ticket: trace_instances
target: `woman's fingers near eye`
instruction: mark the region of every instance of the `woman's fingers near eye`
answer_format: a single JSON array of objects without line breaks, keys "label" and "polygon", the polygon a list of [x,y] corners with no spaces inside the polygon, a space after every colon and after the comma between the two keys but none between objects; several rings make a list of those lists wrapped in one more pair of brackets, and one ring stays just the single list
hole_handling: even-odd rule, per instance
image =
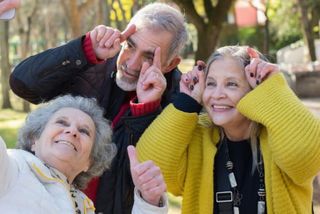
[{"label": "woman's fingers near eye", "polygon": [[199,81],[198,77],[194,76],[193,79],[194,84],[197,84]]}]

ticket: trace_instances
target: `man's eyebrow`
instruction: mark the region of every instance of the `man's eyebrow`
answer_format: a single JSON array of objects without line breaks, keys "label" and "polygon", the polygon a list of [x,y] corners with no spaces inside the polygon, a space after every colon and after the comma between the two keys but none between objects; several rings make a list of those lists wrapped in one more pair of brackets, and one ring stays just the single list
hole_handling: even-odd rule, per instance
[{"label": "man's eyebrow", "polygon": [[[151,49],[149,50],[144,50],[143,53],[144,56],[152,58],[154,57],[154,54],[155,50],[151,50]],[[137,47],[136,43],[132,40],[133,39],[129,37],[128,39],[127,37],[127,43],[128,43],[132,46],[136,48]]]},{"label": "man's eyebrow", "polygon": [[127,37],[127,42],[131,44],[129,45],[131,45],[135,47],[136,47],[136,43],[129,37],[128,39]]}]

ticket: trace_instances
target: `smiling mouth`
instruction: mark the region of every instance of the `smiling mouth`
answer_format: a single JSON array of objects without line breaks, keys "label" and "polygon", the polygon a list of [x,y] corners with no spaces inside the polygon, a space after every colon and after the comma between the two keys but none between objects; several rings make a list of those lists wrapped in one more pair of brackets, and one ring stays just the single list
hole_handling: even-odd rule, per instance
[{"label": "smiling mouth", "polygon": [[57,143],[64,144],[72,148],[76,151],[77,151],[76,147],[70,142],[68,141],[62,140],[58,140],[54,142]]},{"label": "smiling mouth", "polygon": [[225,105],[212,105],[213,110],[219,110],[217,111],[221,110],[220,111],[224,110],[228,110],[233,108],[233,107]]},{"label": "smiling mouth", "polygon": [[132,74],[135,73],[140,73],[138,72],[131,72],[131,73],[127,71],[129,70],[127,66],[128,65],[123,64],[125,65],[121,65],[120,68],[123,73],[127,76],[131,78],[137,79],[138,77],[139,79],[139,75]]}]

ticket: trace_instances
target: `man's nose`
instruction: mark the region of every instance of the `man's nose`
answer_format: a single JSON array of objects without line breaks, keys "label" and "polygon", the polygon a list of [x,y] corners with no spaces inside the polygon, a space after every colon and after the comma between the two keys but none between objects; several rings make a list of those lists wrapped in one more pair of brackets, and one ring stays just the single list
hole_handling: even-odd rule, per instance
[{"label": "man's nose", "polygon": [[127,67],[131,70],[135,70],[140,71],[141,67],[141,58],[138,53],[132,53],[129,57],[127,61]]}]

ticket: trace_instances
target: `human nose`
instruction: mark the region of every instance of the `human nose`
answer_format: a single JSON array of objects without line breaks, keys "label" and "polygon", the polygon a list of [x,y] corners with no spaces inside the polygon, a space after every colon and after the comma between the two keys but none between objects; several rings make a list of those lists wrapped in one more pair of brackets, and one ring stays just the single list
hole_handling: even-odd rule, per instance
[{"label": "human nose", "polygon": [[132,53],[129,57],[127,61],[127,67],[132,70],[136,70],[140,71],[141,67],[141,63],[142,65],[140,57],[138,53]]},{"label": "human nose", "polygon": [[212,94],[212,97],[216,99],[221,99],[226,97],[226,94],[223,88],[224,87],[219,86],[215,87],[215,88]]},{"label": "human nose", "polygon": [[68,134],[69,134],[75,138],[78,136],[78,132],[76,128],[77,127],[71,126],[70,126],[66,128],[65,133]]}]

